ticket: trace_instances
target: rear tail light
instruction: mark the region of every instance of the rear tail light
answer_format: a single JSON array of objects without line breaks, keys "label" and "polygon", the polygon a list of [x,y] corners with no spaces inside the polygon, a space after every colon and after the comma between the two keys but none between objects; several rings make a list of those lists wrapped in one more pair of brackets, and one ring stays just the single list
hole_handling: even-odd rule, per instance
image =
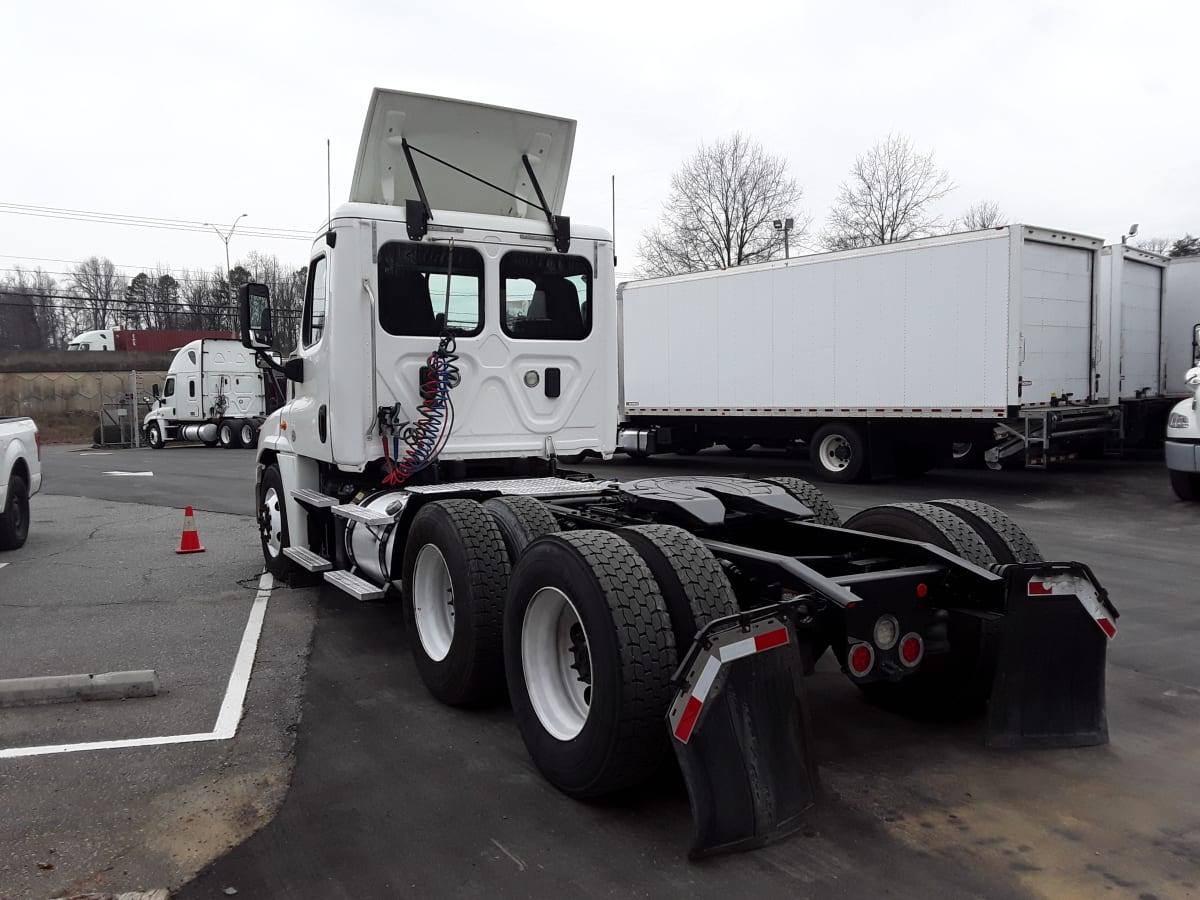
[{"label": "rear tail light", "polygon": [[902,664],[910,668],[916,667],[921,661],[925,652],[922,638],[915,633],[910,632],[903,637],[900,642],[899,655]]},{"label": "rear tail light", "polygon": [[42,440],[39,432],[35,431],[35,438],[37,457],[38,461],[41,462],[42,456]]},{"label": "rear tail light", "polygon": [[850,647],[847,657],[847,664],[852,674],[861,677],[866,675],[873,667],[875,659],[874,649],[868,643],[856,643]]}]

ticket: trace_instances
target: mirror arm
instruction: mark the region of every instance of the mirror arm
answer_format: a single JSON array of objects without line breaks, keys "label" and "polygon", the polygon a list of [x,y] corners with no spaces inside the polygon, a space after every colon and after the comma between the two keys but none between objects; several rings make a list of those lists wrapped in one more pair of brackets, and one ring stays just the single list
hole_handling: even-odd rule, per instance
[{"label": "mirror arm", "polygon": [[282,364],[278,363],[264,350],[256,349],[255,353],[258,359],[265,364],[267,368],[280,373],[288,380],[302,383],[304,379],[303,370],[303,358],[289,359]]}]

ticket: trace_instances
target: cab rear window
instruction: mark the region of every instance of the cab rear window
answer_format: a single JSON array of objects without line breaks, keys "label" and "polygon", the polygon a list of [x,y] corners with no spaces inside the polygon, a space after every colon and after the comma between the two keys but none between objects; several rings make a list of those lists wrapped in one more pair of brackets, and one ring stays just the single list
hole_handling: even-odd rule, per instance
[{"label": "cab rear window", "polygon": [[513,251],[501,257],[500,272],[503,332],[514,338],[549,340],[582,340],[590,334],[592,323],[591,307],[593,274],[590,264],[582,257],[557,254]]},{"label": "cab rear window", "polygon": [[483,326],[484,260],[475,249],[428,243],[390,242],[380,247],[378,255],[378,314],[381,327],[390,334],[400,336],[438,336],[444,331],[464,336],[477,335]]}]

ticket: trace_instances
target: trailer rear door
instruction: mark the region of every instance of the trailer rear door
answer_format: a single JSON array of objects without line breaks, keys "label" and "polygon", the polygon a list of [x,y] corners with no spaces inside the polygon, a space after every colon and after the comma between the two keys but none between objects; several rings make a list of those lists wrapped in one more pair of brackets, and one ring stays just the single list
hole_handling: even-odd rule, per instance
[{"label": "trailer rear door", "polygon": [[1120,330],[1120,397],[1153,396],[1161,394],[1160,373],[1163,267],[1126,258],[1122,267]]},{"label": "trailer rear door", "polygon": [[1023,407],[1048,405],[1052,397],[1070,394],[1073,402],[1084,401],[1090,395],[1092,326],[1094,293],[1094,250],[1071,245],[1044,242],[1026,238],[1022,247],[1021,296],[1020,371],[1021,385],[1020,402]]}]

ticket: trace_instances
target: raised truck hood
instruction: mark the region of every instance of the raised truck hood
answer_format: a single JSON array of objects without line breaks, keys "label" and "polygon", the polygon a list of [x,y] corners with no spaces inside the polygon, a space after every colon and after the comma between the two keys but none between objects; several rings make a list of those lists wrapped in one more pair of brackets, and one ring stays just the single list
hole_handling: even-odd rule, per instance
[{"label": "raised truck hood", "polygon": [[401,145],[402,141],[532,202],[519,202],[414,151],[412,156],[432,209],[533,218],[544,217],[521,157],[527,155],[552,213],[561,214],[575,135],[576,121],[541,114],[450,99],[376,88],[373,92],[361,140],[351,191],[350,202],[399,205],[419,196]]}]

